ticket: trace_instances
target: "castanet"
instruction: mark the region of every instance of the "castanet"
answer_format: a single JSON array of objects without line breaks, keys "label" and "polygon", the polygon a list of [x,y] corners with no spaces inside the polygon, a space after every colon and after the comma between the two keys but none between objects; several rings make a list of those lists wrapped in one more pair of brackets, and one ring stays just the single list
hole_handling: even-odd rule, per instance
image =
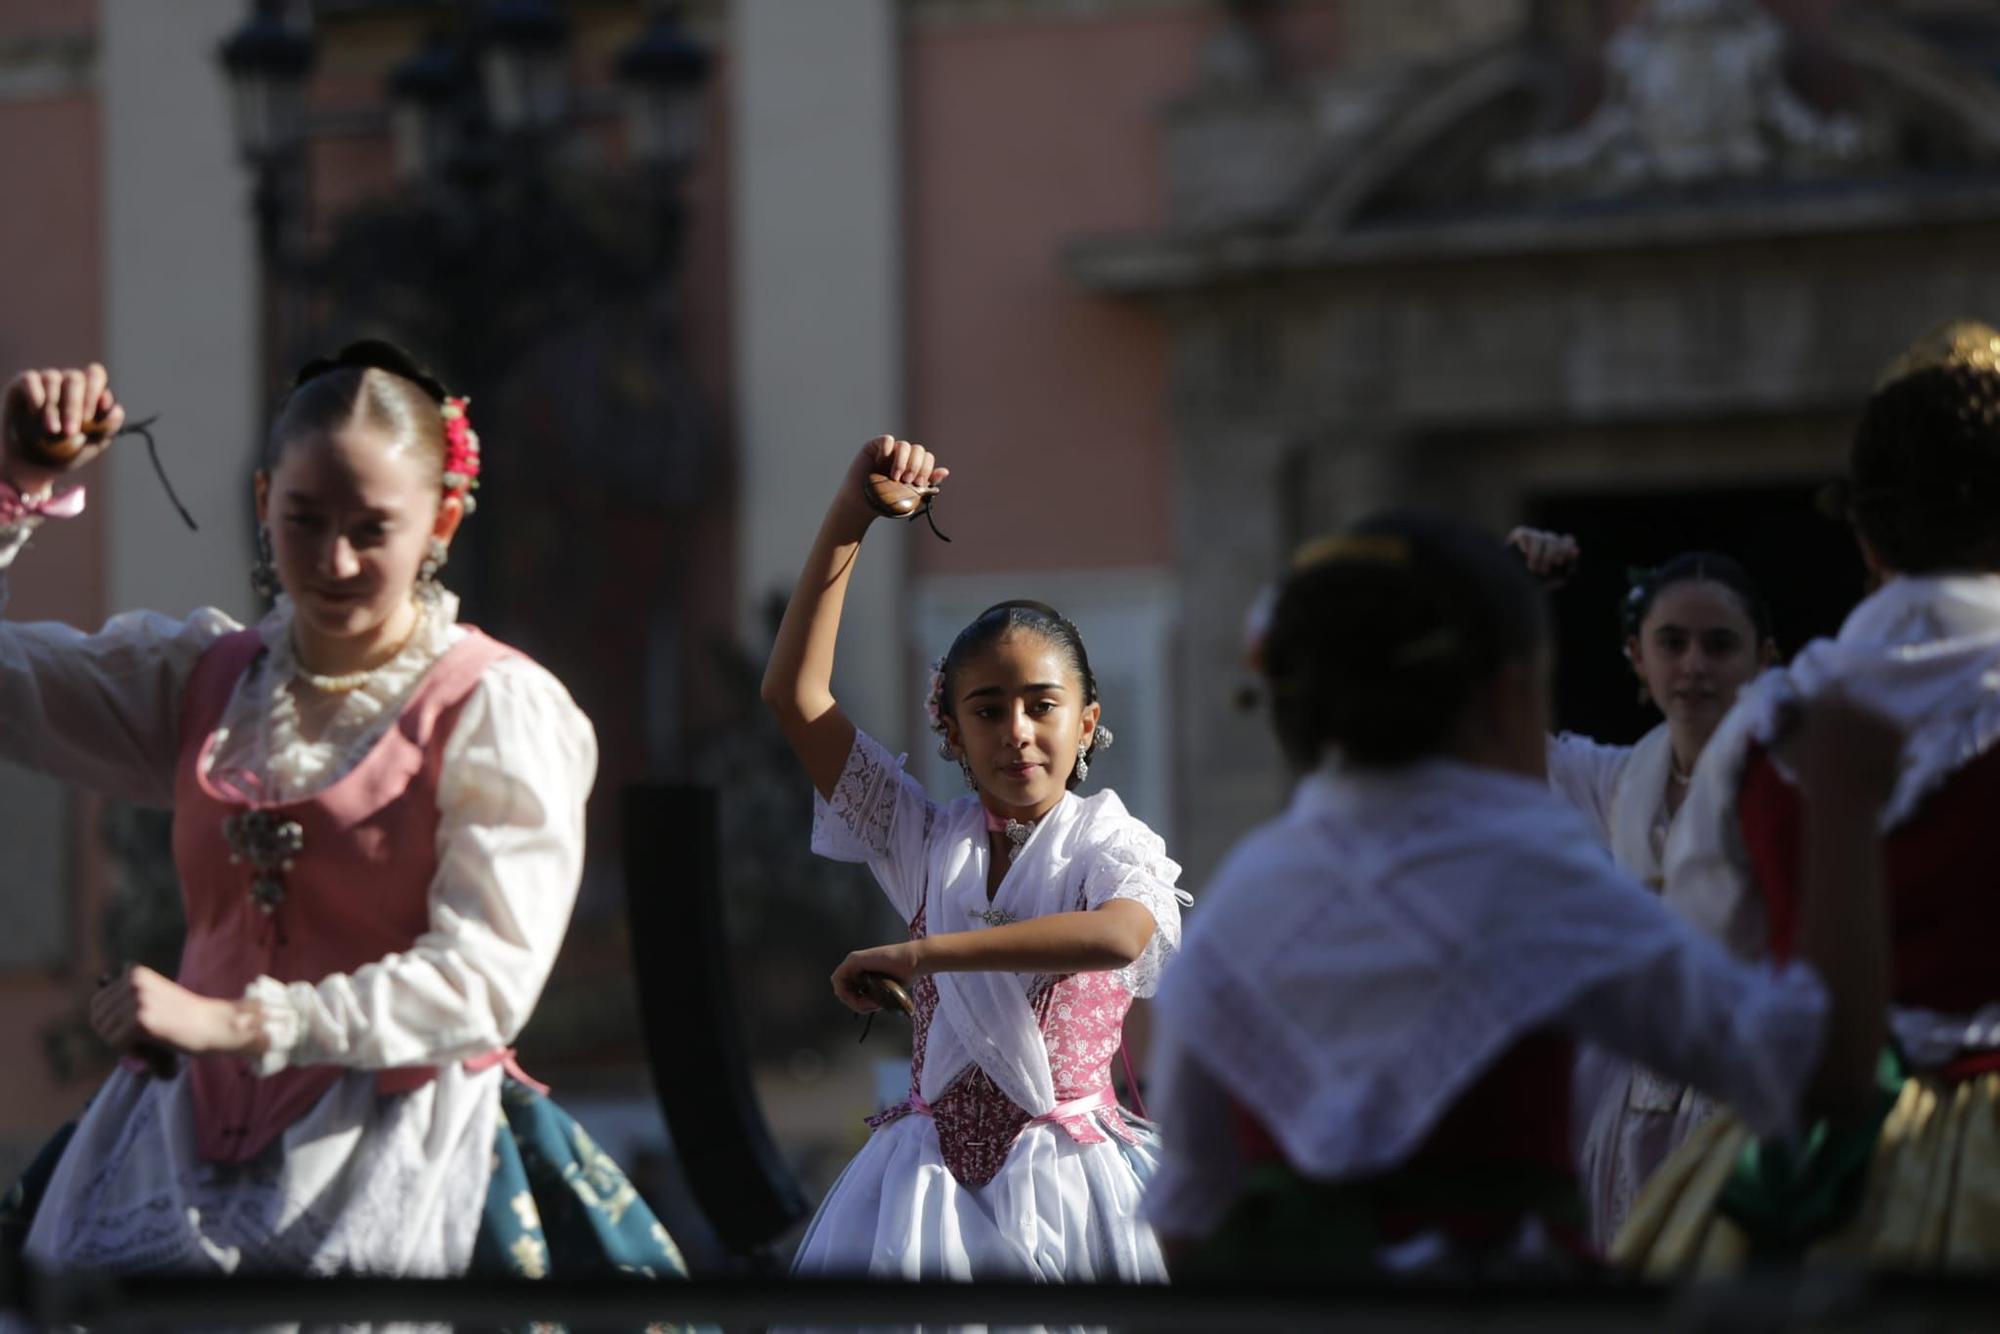
[{"label": "castanet", "polygon": [[27,459],[46,468],[64,470],[74,465],[87,449],[103,444],[111,435],[108,419],[100,417],[86,422],[78,433],[69,435],[47,432],[37,417],[34,430],[24,438],[17,432],[12,441]]},{"label": "castanet", "polygon": [[937,527],[931,506],[940,489],[934,486],[917,487],[898,481],[884,474],[871,473],[863,481],[862,494],[869,506],[884,517],[912,521],[920,516],[925,517],[934,533],[942,540],[950,541]]}]

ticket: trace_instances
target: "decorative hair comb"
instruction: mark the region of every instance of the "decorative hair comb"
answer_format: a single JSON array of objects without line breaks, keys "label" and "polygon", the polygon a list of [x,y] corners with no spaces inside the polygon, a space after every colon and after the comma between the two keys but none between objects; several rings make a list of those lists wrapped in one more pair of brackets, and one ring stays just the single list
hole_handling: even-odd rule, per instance
[{"label": "decorative hair comb", "polygon": [[951,540],[938,529],[932,511],[933,500],[939,493],[939,487],[916,487],[895,480],[884,474],[870,473],[864,481],[862,491],[864,499],[875,512],[887,518],[913,521],[920,516],[925,518],[934,534],[946,543]]},{"label": "decorative hair comb", "polygon": [[1306,543],[1293,552],[1291,570],[1300,571],[1327,564],[1340,563],[1374,564],[1392,566],[1406,566],[1411,558],[1411,545],[1405,538],[1391,534],[1339,534],[1319,538]]},{"label": "decorative hair comb", "polygon": [[1897,381],[1922,370],[1940,368],[1959,368],[1989,372],[2000,371],[2000,331],[1980,321],[1961,319],[1949,322],[1929,331],[1886,366],[1873,387],[1878,392]]},{"label": "decorative hair comb", "polygon": [[14,442],[25,456],[40,466],[56,471],[67,471],[76,466],[85,452],[114,438],[137,434],[145,440],[153,469],[170,502],[191,531],[198,531],[198,525],[175,492],[160,460],[155,439],[150,428],[158,420],[156,416],[125,423],[115,434],[109,431],[107,421],[102,417],[86,422],[75,435],[63,435],[46,431],[24,438],[17,436]]}]

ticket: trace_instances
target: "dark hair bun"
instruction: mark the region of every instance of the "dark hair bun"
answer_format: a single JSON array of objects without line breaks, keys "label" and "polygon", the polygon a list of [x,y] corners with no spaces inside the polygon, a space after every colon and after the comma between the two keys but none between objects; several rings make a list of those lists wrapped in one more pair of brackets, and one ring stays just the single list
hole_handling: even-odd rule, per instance
[{"label": "dark hair bun", "polygon": [[301,367],[293,382],[293,390],[320,376],[343,369],[375,369],[396,375],[415,384],[441,406],[449,394],[441,381],[406,350],[386,340],[370,338],[348,343],[332,356],[312,358]]},{"label": "dark hair bun", "polygon": [[1878,556],[1894,571],[1915,574],[1949,569],[2000,569],[2000,371],[1984,365],[1949,363],[1922,367],[1885,384],[1869,400],[1854,438],[1847,498],[1850,517]]},{"label": "dark hair bun", "polygon": [[1299,767],[1312,767],[1331,746],[1351,765],[1381,767],[1403,764],[1437,753],[1446,745],[1474,691],[1506,662],[1528,656],[1547,635],[1542,593],[1496,539],[1471,525],[1433,514],[1404,512],[1378,516],[1309,549],[1281,588],[1264,651],[1275,729],[1288,754]]}]

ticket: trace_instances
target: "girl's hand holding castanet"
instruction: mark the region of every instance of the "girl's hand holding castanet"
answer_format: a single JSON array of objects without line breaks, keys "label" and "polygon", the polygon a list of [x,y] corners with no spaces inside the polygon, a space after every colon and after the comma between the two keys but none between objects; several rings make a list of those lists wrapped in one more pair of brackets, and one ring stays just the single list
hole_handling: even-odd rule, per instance
[{"label": "girl's hand holding castanet", "polygon": [[86,368],[31,370],[19,372],[7,386],[0,416],[4,418],[4,430],[0,430],[0,477],[26,497],[46,495],[58,477],[87,463],[105,450],[124,422],[124,413],[108,386],[108,373],[102,365],[94,362]]},{"label": "girl's hand holding castanet", "polygon": [[[858,454],[842,483],[841,502],[863,525],[879,517],[911,517],[918,512],[914,504],[907,514],[892,514],[870,501],[869,496],[902,487],[914,488],[920,495],[934,494],[949,475],[949,469],[938,465],[933,453],[919,445],[884,434],[869,441]],[[888,487],[874,479],[886,480]]]}]

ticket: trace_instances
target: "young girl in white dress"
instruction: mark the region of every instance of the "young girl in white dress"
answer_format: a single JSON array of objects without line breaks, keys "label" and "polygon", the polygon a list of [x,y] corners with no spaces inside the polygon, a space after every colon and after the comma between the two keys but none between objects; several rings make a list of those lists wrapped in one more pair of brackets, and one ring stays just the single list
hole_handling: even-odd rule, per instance
[{"label": "young girl in white dress", "polygon": [[[1623,605],[1625,651],[1642,695],[1664,718],[1634,745],[1607,744],[1566,732],[1550,737],[1547,758],[1550,786],[1589,820],[1621,869],[1657,893],[1664,882],[1664,852],[1696,762],[1740,691],[1779,656],[1768,604],[1744,567],[1727,555],[1693,550],[1635,574]],[[1593,1242],[1607,1247],[1629,1213],[1638,1191],[1713,1106],[1690,1088],[1591,1047],[1580,1054],[1577,1083],[1581,1167]],[[1574,538],[1522,527],[1506,538],[1534,574],[1547,577],[1582,557]]]},{"label": "young girl in white dress", "polygon": [[1815,854],[1802,961],[1777,969],[1739,964],[1610,864],[1589,827],[1546,787],[1549,649],[1540,595],[1514,561],[1484,534],[1441,518],[1382,517],[1308,551],[1281,591],[1264,650],[1274,721],[1286,749],[1306,772],[1288,812],[1250,835],[1225,860],[1160,992],[1154,1087],[1165,1147],[1147,1210],[1191,1272],[1315,1279],[1373,1269],[1471,1271],[1587,1255],[1568,1126],[1573,1044],[1589,1041],[1725,1097],[1752,1123],[1779,1132],[1798,1123],[1802,1107],[1865,1105],[1881,1030],[1880,858],[1868,814],[1887,791],[1896,737],[1879,721],[1826,708],[1799,735]]},{"label": "young girl in white dress", "polygon": [[1159,839],[1108,791],[1081,797],[1091,755],[1111,741],[1083,643],[1074,626],[1040,603],[1003,603],[961,631],[937,670],[930,704],[944,755],[959,762],[970,792],[946,803],[932,798],[887,750],[851,723],[831,693],[832,666],[845,591],[874,512],[861,490],[872,473],[915,487],[939,486],[949,473],[922,447],[883,436],[862,449],[837,490],[783,619],[763,691],[817,792],[812,846],[824,856],[866,864],[909,929],[909,939],[849,954],[832,975],[835,996],[858,1013],[873,1010],[864,975],[881,973],[906,984],[915,1002],[915,1049],[909,1098],[871,1119],[875,1132],[826,1197],[798,1249],[795,1273],[934,1280],[1136,1281],[1165,1277],[1159,1247],[1138,1206],[1158,1153],[1151,1129],[1122,1112],[1111,1090],[1110,1067],[1131,1000],[1149,994],[1179,935],[1178,869]]},{"label": "young girl in white dress", "polygon": [[[183,621],[132,611],[87,634],[60,624],[0,623],[0,756],[123,800],[173,808],[174,854],[186,904],[187,940],[176,979],[134,966],[102,985],[89,1009],[96,1032],[127,1058],[0,1207],[0,1225],[37,1267],[85,1270],[441,1276],[477,1271],[519,1275],[683,1272],[677,1250],[618,1168],[515,1066],[509,1045],[529,1018],[562,941],[577,890],[596,755],[593,728],[549,672],[455,619],[456,600],[437,580],[479,474],[479,449],[464,407],[397,348],[368,342],[306,366],[279,414],[255,488],[264,584],[283,595],[254,628],[207,608]],[[99,366],[22,374],[6,390],[6,449],[0,457],[0,573],[13,563],[41,520],[80,506],[22,446],[38,434],[69,441],[93,418],[115,433],[121,414]]]}]

